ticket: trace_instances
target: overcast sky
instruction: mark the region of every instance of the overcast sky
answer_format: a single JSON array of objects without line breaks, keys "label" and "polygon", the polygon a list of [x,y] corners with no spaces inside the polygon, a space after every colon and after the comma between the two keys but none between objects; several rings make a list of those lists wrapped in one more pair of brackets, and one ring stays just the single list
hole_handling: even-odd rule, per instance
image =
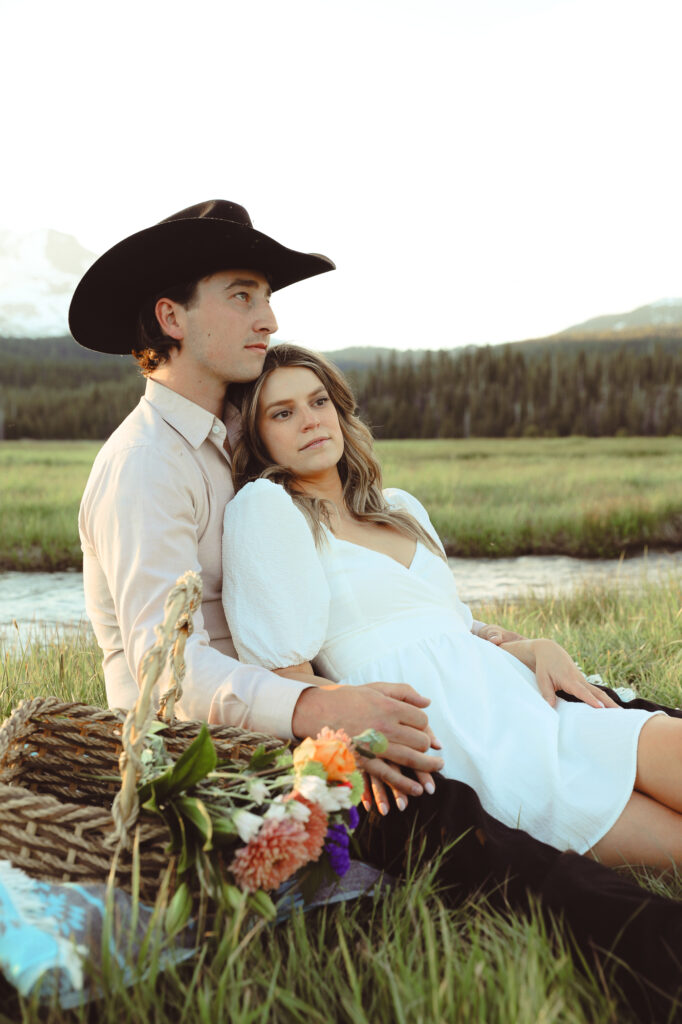
[{"label": "overcast sky", "polygon": [[682,295],[682,133],[680,129],[682,1],[671,0],[246,0],[0,0],[3,57],[0,67],[3,148],[0,228],[51,227],[73,235],[98,254],[123,237],[194,202],[220,196],[246,205],[256,226],[291,247],[328,254],[338,264],[337,272],[288,288],[275,297],[280,336],[326,350],[355,344],[434,348],[514,340],[550,333],[597,314],[624,311],[658,298]]}]

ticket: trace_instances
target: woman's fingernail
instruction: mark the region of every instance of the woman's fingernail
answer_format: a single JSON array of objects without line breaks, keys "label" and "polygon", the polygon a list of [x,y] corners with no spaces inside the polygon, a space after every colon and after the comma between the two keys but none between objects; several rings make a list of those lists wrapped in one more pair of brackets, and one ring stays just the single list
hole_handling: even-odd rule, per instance
[{"label": "woman's fingernail", "polygon": [[378,806],[380,813],[384,816],[385,816],[389,813],[389,808],[387,804],[382,802]]},{"label": "woman's fingernail", "polygon": [[491,641],[497,641],[501,639],[501,636],[498,634],[493,634],[489,637]]},{"label": "woman's fingernail", "polygon": [[427,782],[424,787],[427,793],[431,795],[435,792],[435,785],[431,782]]},{"label": "woman's fingernail", "polygon": [[410,791],[413,796],[419,796],[423,793],[423,789],[420,785],[415,783],[412,786]]},{"label": "woman's fingernail", "polygon": [[407,805],[407,801],[402,797],[397,797],[396,802],[397,806],[400,811],[404,811]]}]

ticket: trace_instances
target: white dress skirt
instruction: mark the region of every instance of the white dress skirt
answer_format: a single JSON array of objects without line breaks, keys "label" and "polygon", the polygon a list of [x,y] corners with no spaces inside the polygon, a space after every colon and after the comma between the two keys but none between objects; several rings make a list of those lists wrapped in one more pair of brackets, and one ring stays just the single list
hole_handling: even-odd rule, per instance
[{"label": "white dress skirt", "polygon": [[[376,681],[408,683],[430,700],[429,723],[443,746],[444,775],[471,785],[488,812],[510,827],[518,827],[558,849],[585,852],[607,833],[621,814],[634,788],[639,732],[652,713],[633,709],[600,709],[559,699],[553,709],[540,694],[534,674],[511,654],[471,634],[472,614],[459,598],[453,576],[446,562],[419,542],[409,569],[389,556],[335,537],[325,529],[325,542],[317,549],[305,517],[280,485],[260,479],[242,489],[226,507],[223,546],[223,597],[226,614],[240,660],[273,669],[313,661],[318,674],[350,686]],[[386,490],[388,503],[411,513],[432,536],[437,539],[424,507],[406,491]]]}]

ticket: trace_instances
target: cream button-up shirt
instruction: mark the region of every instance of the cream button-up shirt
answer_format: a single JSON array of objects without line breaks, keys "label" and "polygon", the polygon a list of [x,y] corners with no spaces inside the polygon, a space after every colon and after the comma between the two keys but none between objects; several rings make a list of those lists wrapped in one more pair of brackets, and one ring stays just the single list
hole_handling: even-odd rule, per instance
[{"label": "cream button-up shirt", "polygon": [[[203,599],[185,650],[186,673],[183,696],[177,707],[177,717],[229,724],[290,738],[293,709],[306,685],[238,661],[223,610],[221,557],[224,508],[234,494],[229,457],[223,445],[228,434],[234,440],[239,430],[237,409],[228,406],[227,426],[208,411],[154,380],[148,380],[144,397],[103,446],[96,458],[80,505],[79,526],[84,559],[85,606],[101,649],[109,706],[130,708],[138,697],[139,667],[143,656],[155,641],[154,627],[162,622],[165,597],[178,577],[190,569],[202,575]],[[161,678],[160,690],[167,688],[167,678]]]}]

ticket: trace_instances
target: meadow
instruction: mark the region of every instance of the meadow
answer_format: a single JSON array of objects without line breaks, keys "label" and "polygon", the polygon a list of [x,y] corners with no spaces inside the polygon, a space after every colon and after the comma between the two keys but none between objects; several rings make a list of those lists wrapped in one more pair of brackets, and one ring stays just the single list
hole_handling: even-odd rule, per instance
[{"label": "meadow", "polygon": [[[391,893],[293,918],[281,926],[227,927],[204,939],[194,960],[161,973],[156,949],[144,977],[126,989],[121,967],[110,961],[102,975],[92,974],[107,996],[82,1010],[64,1011],[21,999],[0,980],[0,1023],[51,1024],[96,1020],[100,1024],[230,1021],[234,1024],[343,1024],[472,1022],[494,1024],[631,1024],[643,1018],[619,999],[608,968],[597,972],[577,968],[564,932],[544,922],[536,909],[526,918],[492,908],[480,894],[453,908],[446,903],[434,878],[433,865],[423,864],[410,882]],[[587,672],[600,672],[608,684],[633,686],[639,693],[679,707],[682,696],[682,595],[679,582],[672,580],[634,592],[586,590],[571,596],[540,601],[530,598],[473,609],[479,617],[514,627],[527,635],[549,635],[569,649]],[[55,693],[62,698],[104,704],[105,698],[98,651],[89,633],[55,633],[50,642],[22,647],[0,640],[0,719],[24,697]],[[662,880],[640,874],[637,881],[653,890],[682,899],[682,877]]]},{"label": "meadow", "polygon": [[[386,441],[377,443],[386,485],[404,488],[415,494],[425,504],[449,554],[468,557],[497,557],[530,554],[563,554],[586,557],[616,557],[624,552],[655,548],[682,548],[682,437],[577,439],[503,439]],[[77,532],[77,510],[84,484],[99,446],[98,442],[17,441],[0,443],[0,569],[57,571],[81,566],[81,555]]]}]

